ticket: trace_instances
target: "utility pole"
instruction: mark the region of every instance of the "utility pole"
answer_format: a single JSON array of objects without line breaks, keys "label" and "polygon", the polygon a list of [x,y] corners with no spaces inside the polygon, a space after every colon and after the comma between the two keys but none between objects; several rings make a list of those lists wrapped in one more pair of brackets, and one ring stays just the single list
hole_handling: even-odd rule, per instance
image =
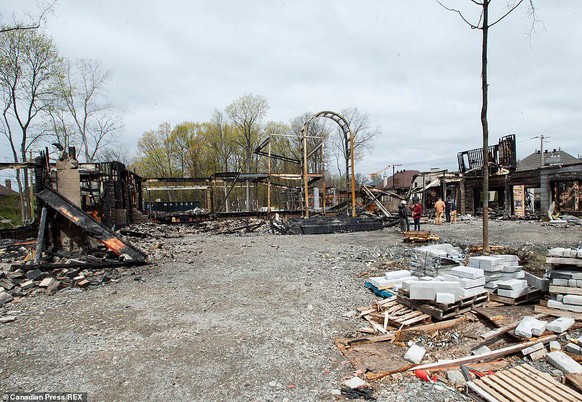
[{"label": "utility pole", "polygon": [[542,134],[543,135],[532,137],[532,139],[536,139],[539,138],[540,140],[540,168],[543,167],[544,163],[544,152],[543,148],[544,140],[551,137],[547,137]]}]

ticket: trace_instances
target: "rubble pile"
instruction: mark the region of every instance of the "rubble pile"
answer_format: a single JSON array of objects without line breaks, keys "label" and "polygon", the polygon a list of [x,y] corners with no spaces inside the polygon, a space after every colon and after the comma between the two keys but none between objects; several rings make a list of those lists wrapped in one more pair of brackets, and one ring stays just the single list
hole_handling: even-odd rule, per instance
[{"label": "rubble pile", "polygon": [[131,237],[139,237],[144,238],[148,237],[159,238],[183,237],[185,235],[205,233],[218,234],[238,234],[259,233],[264,234],[269,232],[266,220],[257,218],[238,218],[240,219],[216,220],[207,220],[186,224],[174,225],[153,223],[149,222],[145,223],[135,224],[127,228],[119,230],[120,234]]},{"label": "rubble pile", "polygon": [[[30,270],[26,271],[24,266],[20,268],[15,265],[3,263],[0,272],[0,306],[12,301],[13,299],[41,293],[52,295],[62,289],[69,288],[86,288],[101,285],[113,281],[117,281],[122,275],[126,275],[130,272],[125,268],[112,268],[94,269],[72,268],[59,268],[42,271],[38,269]],[[141,277],[135,276],[136,280],[140,280]]]}]

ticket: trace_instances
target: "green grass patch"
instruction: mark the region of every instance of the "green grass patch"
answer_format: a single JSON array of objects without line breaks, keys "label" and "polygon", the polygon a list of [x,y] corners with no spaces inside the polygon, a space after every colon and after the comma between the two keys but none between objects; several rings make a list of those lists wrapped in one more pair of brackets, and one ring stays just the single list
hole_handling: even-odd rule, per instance
[{"label": "green grass patch", "polygon": [[[11,228],[22,224],[21,216],[20,203],[20,199],[18,194],[0,196],[0,228]],[[4,222],[4,220],[10,220],[10,222]]]}]

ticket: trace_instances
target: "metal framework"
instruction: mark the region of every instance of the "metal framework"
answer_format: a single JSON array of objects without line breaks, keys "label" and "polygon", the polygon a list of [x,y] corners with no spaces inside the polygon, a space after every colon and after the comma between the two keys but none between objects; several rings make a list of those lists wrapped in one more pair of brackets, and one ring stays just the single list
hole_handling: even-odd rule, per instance
[{"label": "metal framework", "polygon": [[[331,111],[321,111],[310,117],[304,124],[301,130],[302,135],[303,153],[303,183],[304,189],[306,218],[309,216],[308,194],[310,173],[308,171],[308,159],[313,153],[307,153],[307,125],[313,120],[321,117],[330,119],[338,124],[343,133],[345,148],[348,152],[350,158],[345,162],[349,162],[348,171],[347,183],[351,183],[351,205],[352,217],[356,217],[355,175],[354,146],[354,135],[345,118],[339,114]],[[325,184],[323,184],[324,201],[325,199]],[[321,149],[323,153],[323,139],[321,142]],[[321,176],[324,181],[324,168]],[[318,149],[317,145],[314,151]],[[323,166],[326,164],[323,161]]]}]

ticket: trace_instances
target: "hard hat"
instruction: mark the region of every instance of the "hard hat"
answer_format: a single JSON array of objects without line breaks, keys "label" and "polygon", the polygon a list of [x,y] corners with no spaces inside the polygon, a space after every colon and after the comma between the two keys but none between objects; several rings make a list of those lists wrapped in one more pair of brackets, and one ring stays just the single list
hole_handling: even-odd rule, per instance
[{"label": "hard hat", "polygon": [[406,204],[407,203],[404,199],[403,201],[402,199],[401,204]]}]

